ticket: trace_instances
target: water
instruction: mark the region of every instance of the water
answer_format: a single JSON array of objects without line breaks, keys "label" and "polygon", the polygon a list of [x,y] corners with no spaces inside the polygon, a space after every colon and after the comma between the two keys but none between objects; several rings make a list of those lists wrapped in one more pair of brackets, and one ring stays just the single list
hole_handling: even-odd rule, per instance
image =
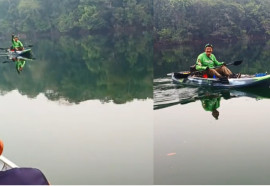
[{"label": "water", "polygon": [[[27,38],[22,39],[25,45],[31,44],[35,45],[32,49],[35,60],[31,61],[27,60],[22,72],[18,75],[14,62],[1,63],[0,72],[1,108],[0,136],[5,145],[4,155],[20,167],[34,167],[40,169],[52,184],[151,184],[153,180],[153,121],[152,78],[153,71],[152,60],[152,38],[146,33],[139,35],[114,36],[110,35],[99,35],[76,38],[65,36],[54,38],[49,37]],[[4,40],[1,44],[8,46],[9,42]],[[1,58],[2,62],[7,60],[6,56]]]},{"label": "water", "polygon": [[[187,45],[181,47],[162,50],[155,52],[156,63],[154,63],[154,142],[154,184],[200,185],[205,184],[210,185],[231,184],[235,185],[240,184],[269,184],[270,180],[267,172],[270,172],[270,164],[268,160],[270,154],[269,145],[270,147],[269,136],[270,132],[269,119],[270,91],[269,82],[256,87],[241,89],[233,89],[227,90],[202,87],[178,85],[172,83],[170,77],[165,75],[174,71],[185,71],[197,59],[195,53],[201,53],[198,46]],[[235,43],[226,48],[224,47],[229,44],[216,45],[214,53],[219,61],[232,61],[240,59],[245,59],[242,65],[231,69],[235,72],[240,72],[250,74],[269,72],[270,67],[265,58],[268,54],[269,43],[259,43],[253,44]]]}]

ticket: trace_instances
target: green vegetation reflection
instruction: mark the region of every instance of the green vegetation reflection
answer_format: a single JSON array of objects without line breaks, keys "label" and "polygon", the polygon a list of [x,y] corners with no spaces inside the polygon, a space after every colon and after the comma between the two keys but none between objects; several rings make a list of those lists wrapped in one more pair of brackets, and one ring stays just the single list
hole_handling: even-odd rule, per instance
[{"label": "green vegetation reflection", "polygon": [[16,72],[14,67],[8,64],[1,63],[0,74],[0,90],[4,94],[17,88],[20,93],[29,97],[35,97],[42,92],[51,100],[55,100],[64,99],[70,102],[77,103],[87,100],[97,99],[103,102],[113,101],[115,103],[120,104],[125,103],[134,99],[143,99],[152,98],[152,77],[153,72],[152,59],[153,57],[152,40],[151,34],[145,33],[142,35],[124,35],[118,36],[106,35],[100,35],[84,37],[76,39],[67,36],[63,36],[55,40],[43,39],[35,43],[33,49],[33,54],[36,60],[27,62],[23,72],[19,74]]}]

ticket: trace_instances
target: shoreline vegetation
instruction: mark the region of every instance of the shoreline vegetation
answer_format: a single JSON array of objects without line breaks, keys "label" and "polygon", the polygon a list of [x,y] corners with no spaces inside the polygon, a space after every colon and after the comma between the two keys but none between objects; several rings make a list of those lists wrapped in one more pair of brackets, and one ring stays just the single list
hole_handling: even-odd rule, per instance
[{"label": "shoreline vegetation", "polygon": [[228,43],[239,41],[249,42],[264,41],[270,39],[270,16],[269,12],[270,8],[270,4],[268,0],[214,0],[216,1],[208,0],[156,0],[154,3],[154,38],[155,48],[161,48],[175,46],[191,42],[198,42],[207,40],[211,40]]},{"label": "shoreline vegetation", "polygon": [[140,0],[65,0],[61,1],[49,0],[30,0],[26,1],[22,0],[14,0],[10,1],[4,0],[0,0],[0,34],[2,37],[7,35],[7,33],[12,33],[29,34],[33,35],[38,34],[52,34],[56,35],[78,33],[82,35],[101,33],[121,32],[128,32],[147,31],[152,30],[153,6],[151,0],[144,1]]},{"label": "shoreline vegetation", "polygon": [[202,46],[206,44],[204,43],[209,43],[210,40],[212,44],[213,43],[223,43],[227,44],[236,43],[242,42],[240,43],[262,43],[267,42],[270,38],[270,36],[254,36],[245,38],[239,39],[234,39],[222,40],[218,38],[209,38],[189,40],[177,41],[164,40],[158,41],[154,41],[154,49],[159,50],[177,47],[183,45],[188,45],[197,44]]},{"label": "shoreline vegetation", "polygon": [[9,37],[10,33],[16,33],[22,36],[40,37],[45,36],[58,37],[62,35],[77,35],[77,37],[99,34],[111,34],[115,35],[128,34],[141,34],[145,32],[151,32],[153,38],[154,48],[161,48],[175,46],[192,42],[196,43],[202,41],[211,40],[228,43],[239,41],[254,42],[258,40],[265,41],[270,39],[270,5],[269,0],[184,0],[95,0],[65,0],[61,1],[49,0],[14,0],[10,1],[4,0],[0,0],[0,38],[4,38]]}]

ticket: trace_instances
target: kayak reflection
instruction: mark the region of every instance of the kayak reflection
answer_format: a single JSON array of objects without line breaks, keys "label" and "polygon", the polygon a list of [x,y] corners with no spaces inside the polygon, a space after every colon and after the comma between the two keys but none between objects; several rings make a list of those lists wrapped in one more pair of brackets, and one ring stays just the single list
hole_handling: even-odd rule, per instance
[{"label": "kayak reflection", "polygon": [[198,101],[200,101],[202,106],[205,111],[210,112],[215,119],[218,119],[220,114],[219,109],[221,106],[221,100],[226,100],[234,98],[244,97],[248,97],[253,98],[257,100],[262,99],[270,99],[270,91],[269,84],[264,84],[260,86],[246,88],[236,89],[221,89],[206,87],[199,87],[183,85],[173,85],[168,83],[164,83],[164,81],[158,80],[159,82],[156,81],[154,84],[154,108],[155,110],[173,106],[179,104],[183,105]]},{"label": "kayak reflection", "polygon": [[27,61],[33,60],[33,58],[28,58],[20,56],[8,56],[7,59],[8,57],[8,62],[7,60],[2,62],[3,63],[13,63],[15,64],[15,68],[19,75],[22,72],[26,64],[26,60]]},{"label": "kayak reflection", "polygon": [[211,112],[213,117],[217,120],[218,120],[219,114],[218,108],[220,107],[221,98],[226,99],[230,99],[238,96],[232,93],[228,90],[221,90],[217,92],[212,92],[209,90],[200,90],[198,94],[199,95],[193,95],[192,97],[188,98],[180,99],[179,103],[181,104],[185,104],[199,100],[201,101],[202,106],[205,111],[207,111]]}]

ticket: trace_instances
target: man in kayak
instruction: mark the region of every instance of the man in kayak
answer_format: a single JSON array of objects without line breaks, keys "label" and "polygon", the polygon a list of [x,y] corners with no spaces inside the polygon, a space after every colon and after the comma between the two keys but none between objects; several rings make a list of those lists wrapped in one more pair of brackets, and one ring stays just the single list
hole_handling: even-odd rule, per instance
[{"label": "man in kayak", "polygon": [[205,52],[200,54],[197,59],[196,64],[196,70],[200,71],[204,71],[207,75],[207,77],[214,77],[214,76],[221,79],[223,78],[234,77],[238,77],[234,74],[227,68],[225,63],[217,61],[217,60],[213,53],[212,55],[213,49],[213,45],[209,44],[206,44],[205,47]]},{"label": "man in kayak", "polygon": [[11,50],[20,51],[24,50],[24,47],[22,43],[18,38],[18,36],[15,36],[13,33],[12,36],[12,45]]}]

